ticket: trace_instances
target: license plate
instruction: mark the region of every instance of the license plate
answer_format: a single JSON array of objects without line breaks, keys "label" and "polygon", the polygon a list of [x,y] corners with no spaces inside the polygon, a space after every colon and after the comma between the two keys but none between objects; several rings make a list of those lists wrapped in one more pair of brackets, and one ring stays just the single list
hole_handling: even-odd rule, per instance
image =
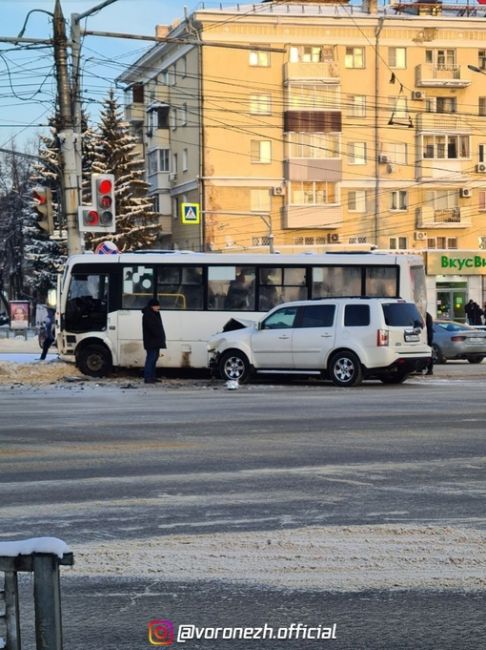
[{"label": "license plate", "polygon": [[417,342],[420,340],[420,336],[418,334],[410,333],[405,333],[405,337],[404,337],[406,342]]}]

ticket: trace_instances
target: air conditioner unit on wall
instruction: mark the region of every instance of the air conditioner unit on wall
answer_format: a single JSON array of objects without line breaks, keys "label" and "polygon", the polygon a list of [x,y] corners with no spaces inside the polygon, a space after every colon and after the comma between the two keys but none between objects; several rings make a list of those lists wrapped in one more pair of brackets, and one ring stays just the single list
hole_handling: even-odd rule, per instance
[{"label": "air conditioner unit on wall", "polygon": [[460,191],[460,197],[463,198],[469,198],[472,196],[472,192],[471,189],[467,188],[461,188]]},{"label": "air conditioner unit on wall", "polygon": [[425,241],[427,238],[427,233],[422,231],[415,231],[415,239],[418,241]]},{"label": "air conditioner unit on wall", "polygon": [[478,173],[486,173],[486,163],[480,163],[476,165],[475,170]]},{"label": "air conditioner unit on wall", "polygon": [[284,195],[285,189],[284,191],[284,187],[280,186],[276,186],[272,187],[272,195],[276,196],[280,196]]},{"label": "air conditioner unit on wall", "polygon": [[382,164],[386,164],[390,162],[391,162],[389,156],[388,156],[385,154],[379,154],[378,157],[378,162]]},{"label": "air conditioner unit on wall", "polygon": [[425,100],[425,92],[421,91],[412,91],[411,96],[412,100],[417,101],[421,101]]}]

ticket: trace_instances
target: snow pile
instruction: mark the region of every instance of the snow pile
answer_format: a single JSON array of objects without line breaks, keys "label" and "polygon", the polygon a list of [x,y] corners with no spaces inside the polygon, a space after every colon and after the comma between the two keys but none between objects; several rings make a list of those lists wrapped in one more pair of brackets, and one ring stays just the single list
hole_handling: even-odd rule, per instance
[{"label": "snow pile", "polygon": [[308,589],[335,591],[358,591],[368,589],[445,589],[478,590],[486,588],[486,532],[448,527],[428,527],[393,525],[315,527],[263,532],[235,532],[199,535],[176,535],[140,540],[100,542],[73,547],[76,564],[76,574],[87,576],[95,575],[126,576],[159,576],[169,581],[218,580],[263,585],[279,588]]},{"label": "snow pile", "polygon": [[0,556],[9,557],[16,557],[20,555],[30,555],[33,553],[47,553],[56,555],[61,559],[65,553],[71,552],[69,548],[64,541],[54,537],[40,537],[36,538],[32,538],[10,542],[0,542]]},{"label": "snow pile", "polygon": [[55,360],[49,361],[29,363],[4,362],[0,361],[0,385],[25,383],[46,384],[52,383],[61,380],[67,376],[83,377],[74,365]]}]

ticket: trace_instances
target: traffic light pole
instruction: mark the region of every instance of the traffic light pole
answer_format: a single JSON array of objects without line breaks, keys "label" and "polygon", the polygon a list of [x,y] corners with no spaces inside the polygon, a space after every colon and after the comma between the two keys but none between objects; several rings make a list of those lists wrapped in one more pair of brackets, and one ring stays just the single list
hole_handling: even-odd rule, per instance
[{"label": "traffic light pole", "polygon": [[78,226],[79,187],[77,174],[74,125],[73,120],[71,96],[67,62],[67,41],[64,18],[59,0],[56,0],[54,15],[54,49],[61,128],[58,134],[60,142],[64,172],[64,192],[68,255],[78,254],[82,252],[82,242]]}]

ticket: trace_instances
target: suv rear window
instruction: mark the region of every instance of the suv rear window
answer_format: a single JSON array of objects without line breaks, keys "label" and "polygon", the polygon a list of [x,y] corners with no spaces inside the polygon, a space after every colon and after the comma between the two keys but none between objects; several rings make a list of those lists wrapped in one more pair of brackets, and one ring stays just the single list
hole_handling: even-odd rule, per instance
[{"label": "suv rear window", "polygon": [[344,326],[366,326],[370,324],[370,310],[369,305],[363,304],[353,304],[345,306],[344,319]]},{"label": "suv rear window", "polygon": [[409,326],[414,327],[419,326],[423,326],[423,321],[415,304],[409,303],[382,303],[386,326]]}]

